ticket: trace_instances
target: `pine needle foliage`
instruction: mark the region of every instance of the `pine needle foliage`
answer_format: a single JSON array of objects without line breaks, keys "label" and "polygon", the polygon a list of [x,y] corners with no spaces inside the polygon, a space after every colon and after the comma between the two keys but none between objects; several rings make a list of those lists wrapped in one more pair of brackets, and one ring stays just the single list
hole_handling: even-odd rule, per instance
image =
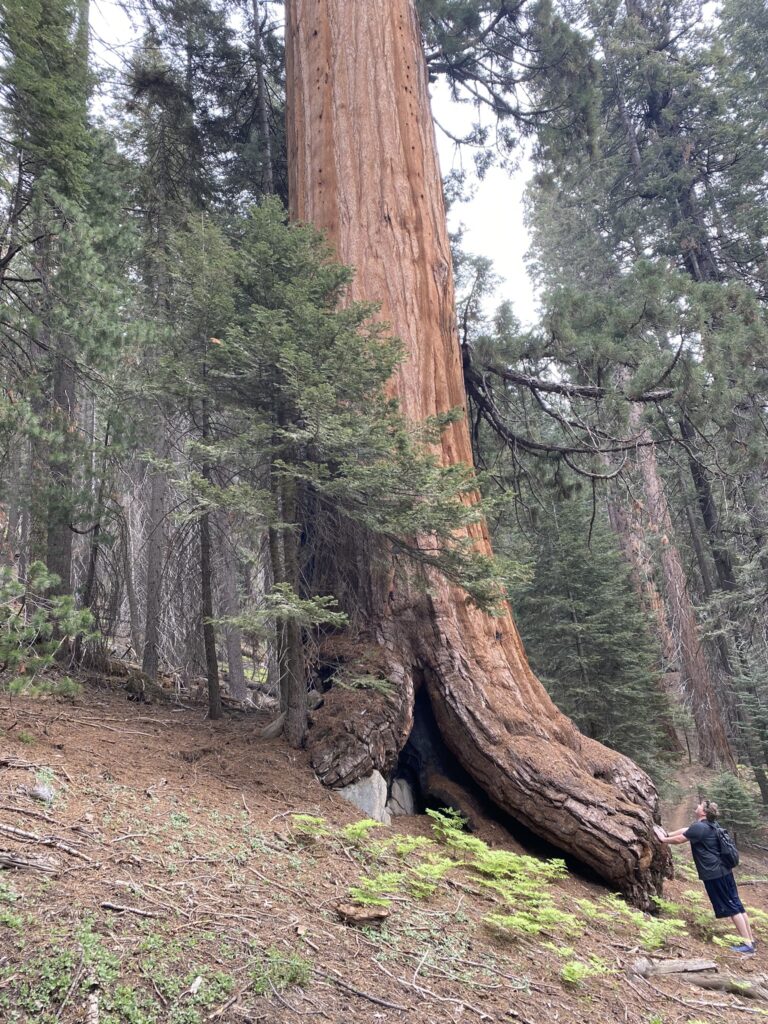
[{"label": "pine needle foliage", "polygon": [[658,773],[663,770],[663,746],[658,723],[663,720],[667,705],[659,687],[659,654],[651,637],[649,621],[638,605],[628,570],[599,508],[593,520],[590,504],[579,496],[552,506],[541,515],[533,539],[533,582],[517,590],[515,601],[518,622],[531,662],[558,706],[575,721],[584,733],[633,758],[645,768]]},{"label": "pine needle foliage", "polygon": [[[460,531],[484,517],[472,468],[461,465],[442,467],[431,449],[455,413],[418,425],[406,424],[386,386],[402,356],[401,346],[373,316],[375,308],[369,304],[339,305],[351,272],[330,260],[330,250],[314,228],[286,224],[285,211],[277,201],[266,201],[252,210],[232,242],[239,252],[235,267],[235,315],[205,352],[209,393],[221,416],[220,440],[208,446],[208,461],[238,468],[241,475],[264,478],[265,466],[272,478],[289,480],[315,509],[330,511],[381,540],[389,542],[413,564],[433,568],[459,584],[483,607],[494,608],[506,593],[515,567],[479,555]],[[262,522],[275,519],[275,510],[261,507]]]}]

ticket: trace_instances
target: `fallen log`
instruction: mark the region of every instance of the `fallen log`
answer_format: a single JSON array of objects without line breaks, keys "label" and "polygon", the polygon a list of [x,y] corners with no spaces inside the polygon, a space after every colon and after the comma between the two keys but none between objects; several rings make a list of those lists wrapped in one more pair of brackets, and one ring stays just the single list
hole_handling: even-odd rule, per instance
[{"label": "fallen log", "polygon": [[36,870],[51,874],[58,874],[59,866],[57,862],[44,858],[26,857],[7,850],[0,850],[0,869],[9,868]]},{"label": "fallen log", "polygon": [[722,991],[746,998],[768,1001],[768,988],[766,984],[767,978],[763,975],[758,975],[748,978],[703,974],[686,979],[691,983],[705,989]]},{"label": "fallen log", "polygon": [[646,958],[642,958],[630,965],[628,969],[630,973],[644,977],[710,971],[717,971],[718,967],[717,963],[711,960],[702,959],[684,960],[679,959],[653,960]]}]

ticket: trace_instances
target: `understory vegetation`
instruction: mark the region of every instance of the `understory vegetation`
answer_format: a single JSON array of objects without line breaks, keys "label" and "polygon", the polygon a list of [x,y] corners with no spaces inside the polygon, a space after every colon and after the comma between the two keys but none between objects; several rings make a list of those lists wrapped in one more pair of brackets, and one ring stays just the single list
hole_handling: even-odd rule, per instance
[{"label": "understory vegetation", "polygon": [[[167,711],[150,708],[139,726],[109,697],[112,753],[93,763],[98,734],[89,720],[93,708],[19,697],[15,713],[29,719],[29,743],[17,736],[13,749],[25,756],[3,758],[3,779],[17,791],[27,780],[50,789],[42,821],[24,816],[20,826],[28,835],[47,833],[64,847],[24,846],[22,851],[50,870],[4,872],[0,882],[0,931],[4,948],[0,970],[0,1013],[9,1024],[75,1022],[94,996],[105,1024],[200,1024],[222,1018],[233,1007],[246,1014],[292,1019],[296,1012],[324,1008],[333,1016],[352,998],[364,1014],[372,998],[410,1008],[415,1020],[427,1020],[434,1007],[466,1005],[493,1014],[513,996],[523,1012],[543,1011],[554,990],[561,1013],[575,1020],[598,1000],[603,1007],[625,999],[624,965],[641,956],[724,955],[733,937],[713,917],[685,853],[676,854],[677,883],[651,916],[633,909],[619,897],[579,879],[561,860],[536,858],[490,840],[467,832],[457,813],[433,811],[425,827],[412,817],[404,831],[352,816],[352,809],[327,796],[301,765],[288,768],[279,743],[263,749],[259,783],[236,774],[251,743],[245,722],[233,733],[231,749],[223,757],[212,751],[208,732],[193,712],[181,713],[174,731],[183,755],[168,749],[160,726]],[[138,729],[144,730],[143,764],[128,771],[123,762]],[[749,913],[758,932],[768,926],[768,915],[750,902]],[[174,781],[169,770],[181,760],[190,769],[185,779]],[[72,754],[59,761],[45,752],[71,746]],[[285,810],[301,802],[304,812]]]}]

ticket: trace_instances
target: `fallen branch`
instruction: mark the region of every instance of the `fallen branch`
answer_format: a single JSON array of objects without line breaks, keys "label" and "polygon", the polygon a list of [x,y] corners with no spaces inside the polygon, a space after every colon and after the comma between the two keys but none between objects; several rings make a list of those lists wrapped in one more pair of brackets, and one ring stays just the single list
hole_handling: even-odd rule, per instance
[{"label": "fallen branch", "polygon": [[688,960],[652,960],[644,958],[636,961],[628,968],[633,974],[646,978],[655,975],[684,974],[705,971],[716,971],[718,967],[716,962],[704,959]]},{"label": "fallen branch", "polygon": [[251,982],[242,988],[216,1010],[209,1014],[206,1019],[210,1022],[217,1020],[232,1006],[237,1003],[244,994],[251,988],[253,983]]},{"label": "fallen branch", "polygon": [[46,860],[35,858],[28,858],[14,853],[10,851],[0,851],[0,868],[12,868],[37,870],[52,874],[58,874],[58,864]]},{"label": "fallen branch", "polygon": [[760,983],[765,980],[763,976],[757,976],[752,979],[709,975],[687,978],[690,983],[706,989],[721,991],[751,999],[756,999],[768,1001],[768,989]]},{"label": "fallen branch", "polygon": [[89,864],[94,864],[93,860],[87,856],[57,837],[51,836],[39,836],[0,822],[0,833],[17,839],[24,842],[30,842],[39,845],[43,845],[57,848],[76,858],[80,859]]},{"label": "fallen branch", "polygon": [[[111,883],[115,886],[128,889],[148,902],[165,910],[173,914],[177,914],[189,920],[191,913],[186,911],[175,905],[166,903],[160,900],[152,898],[140,884],[131,881],[115,880]],[[145,885],[151,888],[157,889],[167,895],[162,888],[146,881]]]},{"label": "fallen branch", "polygon": [[390,972],[380,963],[376,963],[376,966],[394,981],[400,984],[407,989],[411,989],[421,996],[426,996],[439,1002],[453,1003],[471,1011],[478,1015],[483,1020],[493,1020],[493,1017],[471,1004],[463,1000],[457,998],[441,996],[428,989],[421,985],[408,983],[402,979],[398,978]]},{"label": "fallen branch", "polygon": [[92,992],[88,995],[86,1007],[86,1024],[99,1024],[99,999],[98,992]]},{"label": "fallen branch", "polygon": [[314,973],[336,984],[350,992],[375,1004],[388,1008],[398,1010],[404,1012],[409,1012],[411,1007],[395,1004],[358,989],[352,986],[341,978],[334,970],[330,975],[314,967]]},{"label": "fallen branch", "polygon": [[74,976],[71,984],[57,1012],[55,1020],[59,1021],[64,1010],[75,991],[81,979],[84,969],[84,954],[81,947],[80,961],[78,968]]},{"label": "fallen branch", "polygon": [[47,765],[39,765],[16,758],[0,758],[0,767],[15,768],[29,770],[58,773],[68,777],[62,769]]},{"label": "fallen branch", "polygon": [[112,911],[116,913],[131,913],[142,917],[155,918],[162,916],[159,913],[142,910],[138,908],[117,904],[107,901],[100,903],[101,908]]},{"label": "fallen branch", "polygon": [[143,736],[151,738],[156,738],[157,733],[150,733],[145,731],[120,729],[105,724],[100,720],[91,720],[80,718],[67,718],[63,720],[74,722],[86,726],[123,735],[136,736]]},{"label": "fallen branch", "polygon": [[[697,1009],[703,1006],[709,1008],[737,1011],[759,1016],[764,1017],[764,1010],[747,1007],[739,1003],[718,1003],[705,1000],[684,1000],[664,991],[643,977],[642,979],[647,986],[659,995],[676,1003],[685,1007]],[[642,995],[628,978],[627,983],[642,997]]]},{"label": "fallen branch", "polygon": [[0,804],[0,810],[6,810],[25,816],[46,821],[55,825],[61,824],[43,813],[22,808],[15,805],[4,804]]}]

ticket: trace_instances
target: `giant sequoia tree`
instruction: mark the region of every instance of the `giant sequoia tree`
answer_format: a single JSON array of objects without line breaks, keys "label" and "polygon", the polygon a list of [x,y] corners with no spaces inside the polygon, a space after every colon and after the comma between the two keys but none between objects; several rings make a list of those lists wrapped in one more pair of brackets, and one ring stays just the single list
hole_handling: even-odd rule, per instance
[{"label": "giant sequoia tree", "polygon": [[[377,769],[390,773],[412,727],[415,691],[425,688],[442,738],[459,763],[499,805],[546,839],[573,853],[642,905],[659,886],[665,861],[650,832],[658,801],[651,780],[630,760],[585,737],[556,709],[529,667],[509,610],[493,618],[467,602],[465,593],[436,574],[419,580],[401,570],[395,552],[371,558],[370,539],[351,528],[336,533],[315,559],[316,585],[339,596],[355,625],[343,647],[345,659],[375,665],[396,687],[394,698],[367,691],[332,691],[308,739],[314,766],[326,785],[343,786]],[[420,37],[412,0],[371,0],[365,6],[340,0],[292,0],[288,4],[287,43],[289,189],[293,216],[325,229],[343,261],[357,268],[348,298],[376,300],[404,346],[406,357],[391,384],[406,416],[415,422],[465,406],[460,351],[456,334],[451,260]],[[440,453],[444,465],[472,461],[468,429],[462,418],[443,432]],[[479,550],[491,551],[486,529],[479,524],[471,534]]]}]

